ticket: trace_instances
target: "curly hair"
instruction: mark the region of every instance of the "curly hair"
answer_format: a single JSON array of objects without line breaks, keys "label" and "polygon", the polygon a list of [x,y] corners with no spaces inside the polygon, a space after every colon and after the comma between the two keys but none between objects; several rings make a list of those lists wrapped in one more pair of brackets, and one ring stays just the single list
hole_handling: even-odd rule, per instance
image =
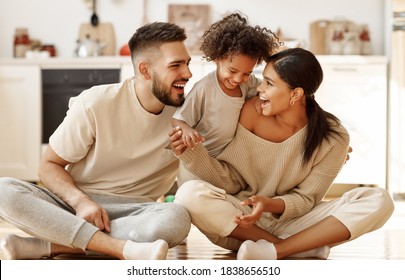
[{"label": "curly hair", "polygon": [[211,25],[209,29],[204,34],[202,38],[202,43],[200,50],[204,53],[203,58],[208,61],[219,60],[238,54],[242,54],[257,60],[259,64],[273,54],[280,45],[278,38],[272,31],[264,27],[249,25],[247,18],[243,17],[239,12],[235,12],[226,16],[221,20]]}]

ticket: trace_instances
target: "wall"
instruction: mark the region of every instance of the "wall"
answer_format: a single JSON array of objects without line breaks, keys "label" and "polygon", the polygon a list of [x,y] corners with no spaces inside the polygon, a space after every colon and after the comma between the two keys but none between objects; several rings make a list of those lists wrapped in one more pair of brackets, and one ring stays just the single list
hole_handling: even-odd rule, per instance
[{"label": "wall", "polygon": [[[197,2],[192,0],[177,1],[173,0],[98,0],[97,5],[98,14],[101,21],[106,22],[112,22],[115,28],[117,49],[128,41],[129,37],[144,21],[167,21],[167,4],[211,4],[211,20],[214,21],[220,18],[225,12],[239,10],[248,16],[251,23],[266,26],[274,30],[280,27],[285,36],[295,38],[309,40],[309,23],[315,20],[343,18],[357,23],[368,23],[372,38],[374,54],[384,54],[385,37],[384,14],[384,7],[386,0],[305,0],[284,0],[280,1],[270,0],[225,0],[221,1],[213,0],[201,0]],[[87,7],[84,0],[70,0],[66,1],[50,0],[0,0],[0,17],[2,22],[0,26],[1,41],[0,48],[0,57],[12,57],[12,50],[14,31],[16,27],[28,27],[30,36],[43,42],[55,44],[60,57],[72,57],[81,23],[89,22],[92,13]],[[142,12],[145,7],[146,15]]]}]

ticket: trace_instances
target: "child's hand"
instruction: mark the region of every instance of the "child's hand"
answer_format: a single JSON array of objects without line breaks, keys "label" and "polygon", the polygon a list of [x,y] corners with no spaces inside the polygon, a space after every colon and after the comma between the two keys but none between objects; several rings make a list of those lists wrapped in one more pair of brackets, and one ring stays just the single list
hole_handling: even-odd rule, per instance
[{"label": "child's hand", "polygon": [[189,148],[193,148],[205,140],[195,129],[189,128],[183,128],[183,130],[182,139],[185,145]]},{"label": "child's hand", "polygon": [[242,206],[247,206],[252,205],[253,209],[251,214],[243,215],[235,217],[234,221],[239,225],[246,228],[251,227],[254,223],[260,219],[264,211],[265,207],[265,198],[260,196],[253,196],[241,202]]}]

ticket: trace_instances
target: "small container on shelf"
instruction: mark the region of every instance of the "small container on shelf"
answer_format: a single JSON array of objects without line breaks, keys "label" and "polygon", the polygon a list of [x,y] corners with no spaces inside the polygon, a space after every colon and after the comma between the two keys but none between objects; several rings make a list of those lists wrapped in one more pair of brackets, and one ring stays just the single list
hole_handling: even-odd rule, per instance
[{"label": "small container on shelf", "polygon": [[369,31],[368,28],[369,27],[365,24],[360,26],[359,38],[360,42],[360,51],[362,55],[371,55],[372,53],[372,49]]},{"label": "small container on shelf", "polygon": [[26,52],[30,50],[31,46],[30,45],[30,41],[27,28],[18,28],[15,30],[14,41],[13,56],[17,58],[24,58],[26,54]]},{"label": "small container on shelf", "polygon": [[44,44],[46,45],[42,45],[41,50],[41,51],[45,51],[49,52],[49,56],[51,57],[55,57],[56,55],[56,49],[54,45],[50,44]]}]

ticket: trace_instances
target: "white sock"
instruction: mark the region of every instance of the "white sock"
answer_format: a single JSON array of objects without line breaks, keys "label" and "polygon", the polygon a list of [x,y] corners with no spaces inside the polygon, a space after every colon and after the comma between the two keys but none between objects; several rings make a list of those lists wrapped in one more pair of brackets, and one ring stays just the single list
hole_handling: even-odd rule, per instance
[{"label": "white sock", "polygon": [[276,260],[277,258],[277,253],[273,243],[263,240],[259,240],[256,242],[250,240],[246,240],[248,241],[243,242],[238,251],[237,255],[237,259],[240,260]]},{"label": "white sock", "polygon": [[147,243],[140,243],[128,240],[125,244],[123,251],[123,255],[126,260],[162,260],[166,259],[166,257],[168,250],[168,245],[166,241],[162,240],[157,240],[153,242]]},{"label": "white sock", "polygon": [[324,246],[317,248],[302,252],[291,255],[290,256],[290,257],[301,258],[311,258],[327,259],[330,253],[330,247],[328,246]]},{"label": "white sock", "polygon": [[[330,253],[330,247],[328,246],[324,246],[317,248],[302,252],[291,255],[290,256],[290,257],[301,258],[311,258],[327,259]],[[285,239],[289,237],[291,235],[281,235],[280,237],[281,239]]]},{"label": "white sock", "polygon": [[4,258],[8,260],[27,259],[37,259],[45,257],[50,257],[51,249],[51,243],[37,238],[29,237],[22,237],[12,234],[11,234],[4,237],[0,242],[0,249],[2,253]]}]

